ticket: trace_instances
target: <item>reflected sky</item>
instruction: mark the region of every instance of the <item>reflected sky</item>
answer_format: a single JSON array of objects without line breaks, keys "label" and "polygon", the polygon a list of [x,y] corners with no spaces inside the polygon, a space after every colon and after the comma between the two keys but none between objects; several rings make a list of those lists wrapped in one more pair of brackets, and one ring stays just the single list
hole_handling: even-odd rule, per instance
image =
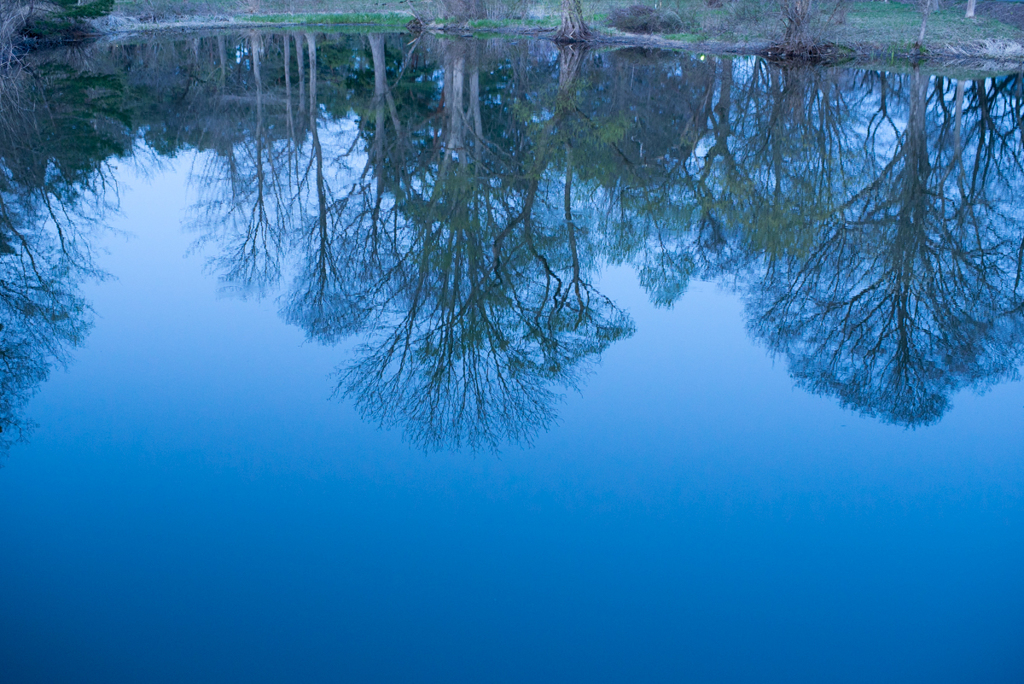
[{"label": "reflected sky", "polygon": [[[371,69],[376,39],[315,35],[319,99],[328,83],[349,94],[310,122],[311,85],[306,61],[300,118],[298,69],[285,78],[270,71],[275,48],[284,56],[281,37],[263,37],[265,82],[250,99],[233,92],[227,133],[196,120],[224,120],[201,96],[176,111],[165,96],[160,118],[133,121],[119,157],[102,152],[108,186],[117,188],[118,207],[89,204],[102,220],[80,223],[89,267],[75,273],[44,222],[31,254],[74,279],[58,280],[91,325],[32,356],[49,365],[48,379],[38,378],[19,411],[38,425],[28,441],[13,447],[0,474],[0,659],[5,681],[1018,681],[1022,594],[1022,388],[1014,381],[1020,337],[1014,319],[1020,237],[1011,192],[1019,182],[1012,160],[997,149],[978,152],[981,90],[1015,93],[1013,83],[964,86],[960,108],[960,159],[988,158],[993,173],[969,213],[954,191],[936,191],[962,172],[946,155],[956,132],[957,84],[914,75],[889,76],[892,129],[879,162],[865,158],[858,125],[832,130],[857,139],[848,172],[831,166],[829,205],[804,200],[822,195],[821,148],[779,150],[814,183],[794,210],[752,200],[773,187],[759,116],[729,115],[731,156],[714,157],[714,133],[681,149],[667,125],[583,129],[615,96],[586,108],[587,94],[632,71],[634,84],[678,79],[683,93],[706,78],[703,94],[665,104],[671,122],[722,111],[720,62],[709,73],[698,59],[559,54],[543,46],[428,46],[413,92],[429,124],[415,125],[395,84],[409,43],[382,37],[396,118]],[[511,123],[498,135],[481,106],[481,130],[504,142],[522,140],[524,156],[471,150],[477,140],[472,106],[449,116],[446,75],[463,67],[463,104],[470,103],[475,58],[484,102],[513,97],[516,86],[533,108],[508,106]],[[511,404],[508,395],[472,392],[514,425],[451,411],[451,389],[476,376],[457,365],[477,354],[547,412]],[[831,85],[847,102],[860,79],[877,89],[880,74],[762,74],[816,114]],[[406,327],[418,378],[375,366],[374,404],[350,374]],[[279,221],[278,208],[260,216],[257,166],[280,144],[305,184],[273,176],[279,189],[264,195],[295,199]],[[251,37],[176,46],[176,54],[215,66],[221,41],[240,69]],[[749,113],[752,62],[737,60],[729,111]],[[251,131],[289,131],[281,89],[292,88],[292,132],[262,146]],[[914,97],[925,97],[924,142],[910,133]],[[120,57],[134,78],[156,80],[142,56]],[[252,95],[255,66],[224,76]],[[550,158],[540,171],[533,141],[546,134]],[[493,193],[494,213],[471,204],[484,185]],[[769,123],[794,102],[763,100]],[[534,192],[536,206],[493,246]],[[316,128],[324,163],[322,202],[317,180]],[[465,146],[453,155],[451,126],[463,126]],[[382,152],[373,152],[377,121],[388,127]],[[620,94],[624,107],[642,106],[636,90]],[[639,163],[640,147],[671,168]],[[318,267],[337,267],[339,277],[317,281]],[[219,73],[207,68],[203,87],[219,88]],[[374,207],[388,217],[373,238]],[[509,170],[504,185],[481,171]],[[552,358],[579,375],[552,372]],[[632,162],[601,162],[600,150]],[[70,208],[78,197],[55,188]]]}]

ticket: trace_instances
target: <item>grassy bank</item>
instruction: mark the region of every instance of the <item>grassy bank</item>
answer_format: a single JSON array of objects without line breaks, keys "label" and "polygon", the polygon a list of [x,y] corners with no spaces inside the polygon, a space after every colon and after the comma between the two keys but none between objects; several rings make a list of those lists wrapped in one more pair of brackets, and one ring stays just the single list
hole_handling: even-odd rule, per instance
[{"label": "grassy bank", "polygon": [[407,25],[412,17],[408,14],[394,12],[384,13],[363,13],[333,13],[255,14],[243,16],[239,20],[252,23],[269,24],[310,25],[370,25],[391,28],[401,28]]},{"label": "grassy bank", "polygon": [[[118,0],[116,13],[139,27],[182,24],[343,25],[380,27],[391,31],[401,27],[417,16],[429,29],[536,34],[558,26],[560,0],[183,0]],[[874,58],[891,58],[931,56],[996,59],[1006,62],[1024,61],[1024,6],[980,0],[977,18],[966,19],[962,2],[946,2],[942,9],[930,15],[924,43],[916,45],[922,19],[915,5],[897,2],[850,2],[841,19],[820,28],[820,40],[836,46],[838,54]],[[664,47],[699,47],[710,50],[758,52],[783,39],[784,25],[775,4],[754,0],[726,0],[711,6],[704,0],[662,0],[659,8],[679,18],[674,31],[660,34],[639,34],[616,30],[609,19],[617,10],[631,3],[627,0],[593,0],[584,3],[585,18],[608,41]]]}]

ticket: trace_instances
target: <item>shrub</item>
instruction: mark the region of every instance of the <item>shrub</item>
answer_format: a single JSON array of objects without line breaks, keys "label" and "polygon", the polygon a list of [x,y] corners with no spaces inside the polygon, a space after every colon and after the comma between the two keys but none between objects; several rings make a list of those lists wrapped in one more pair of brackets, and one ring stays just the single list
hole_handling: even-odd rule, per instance
[{"label": "shrub", "polygon": [[638,34],[669,33],[678,33],[688,28],[677,13],[667,10],[660,10],[648,6],[636,4],[625,8],[620,8],[613,10],[609,17],[609,25],[624,32]]},{"label": "shrub", "polygon": [[13,4],[29,5],[29,13],[26,19],[24,31],[32,36],[47,39],[63,39],[77,34],[91,32],[87,21],[105,16],[114,9],[114,0],[87,0],[83,2],[76,0],[48,0],[44,2],[30,2],[15,0]]},{"label": "shrub", "polygon": [[773,47],[773,52],[779,56],[792,57],[817,57],[826,55],[833,42],[833,33],[836,26],[845,22],[846,0],[780,0],[779,4],[785,32],[782,42]]}]

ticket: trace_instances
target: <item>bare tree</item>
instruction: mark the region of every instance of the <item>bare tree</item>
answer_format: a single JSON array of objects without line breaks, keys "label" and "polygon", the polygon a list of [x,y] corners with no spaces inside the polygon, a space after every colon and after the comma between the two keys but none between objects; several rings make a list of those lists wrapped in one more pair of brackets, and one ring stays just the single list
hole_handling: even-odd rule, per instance
[{"label": "bare tree", "polygon": [[926,34],[928,20],[931,13],[938,10],[938,0],[914,0],[922,19],[917,44],[918,47],[923,47]]},{"label": "bare tree", "polygon": [[83,342],[90,326],[90,307],[79,291],[84,279],[103,277],[93,262],[91,245],[92,230],[112,207],[107,198],[117,193],[108,175],[107,156],[126,152],[131,135],[117,122],[118,109],[102,107],[120,98],[115,79],[75,70],[58,62],[45,71],[19,67],[0,71],[0,455],[14,442],[24,438],[32,427],[22,410],[54,367],[67,363],[71,350]]}]

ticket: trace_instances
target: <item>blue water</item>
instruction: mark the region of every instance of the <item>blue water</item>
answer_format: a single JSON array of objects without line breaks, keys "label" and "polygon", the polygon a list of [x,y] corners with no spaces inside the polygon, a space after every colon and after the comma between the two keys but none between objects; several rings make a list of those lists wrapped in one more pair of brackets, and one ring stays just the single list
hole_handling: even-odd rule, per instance
[{"label": "blue water", "polygon": [[99,322],[67,373],[56,373],[31,404],[39,428],[30,444],[14,448],[0,476],[2,678],[8,682],[107,681],[1016,681],[1023,669],[1024,587],[1022,420],[1024,387],[1009,382],[980,397],[964,392],[940,425],[914,430],[882,425],[793,388],[785,370],[747,340],[737,298],[712,284],[699,284],[673,310],[653,310],[629,273],[611,271],[602,282],[637,320],[637,335],[609,350],[583,392],[567,394],[559,426],[540,436],[534,449],[491,454],[423,453],[358,418],[351,406],[327,401],[337,350],[304,343],[300,332],[281,323],[272,307],[221,297],[199,258],[183,258],[190,242],[177,225],[186,195],[181,164],[146,181],[135,180],[115,225],[133,235],[109,241],[102,264],[118,278],[88,288]]},{"label": "blue water", "polygon": [[671,308],[656,307],[628,265],[607,265],[595,285],[632,317],[636,333],[609,346],[590,373],[556,405],[558,419],[528,444],[489,449],[424,449],[396,426],[384,430],[344,397],[333,396],[333,373],[353,351],[353,341],[322,345],[282,319],[279,298],[232,295],[209,260],[219,251],[183,228],[196,199],[194,152],[152,164],[113,162],[121,203],[95,244],[97,266],[112,277],[85,281],[80,294],[93,308],[95,324],[64,370],[57,365],[24,410],[37,425],[27,441],[11,447],[0,476],[0,682],[33,682],[1019,682],[1024,674],[1024,385],[1010,378],[980,392],[959,389],[939,422],[911,427],[891,424],[797,385],[785,360],[751,337],[743,295],[722,279],[696,278]]}]

